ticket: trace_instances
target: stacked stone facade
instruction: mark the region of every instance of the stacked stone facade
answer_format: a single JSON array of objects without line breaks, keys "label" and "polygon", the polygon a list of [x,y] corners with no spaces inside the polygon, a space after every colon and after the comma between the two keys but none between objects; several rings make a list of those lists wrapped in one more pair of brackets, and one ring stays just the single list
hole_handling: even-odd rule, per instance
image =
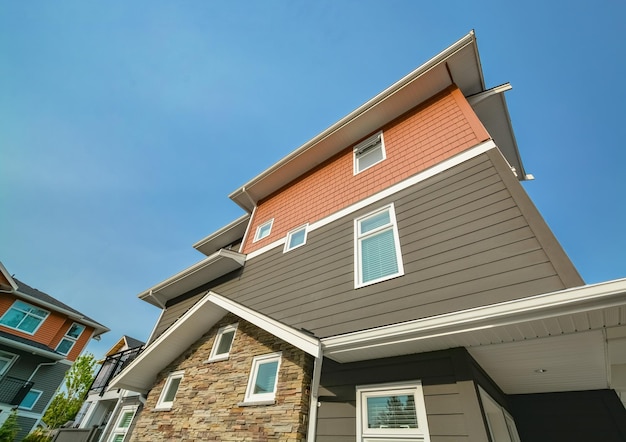
[{"label": "stacked stone facade", "polygon": [[[145,406],[138,418],[131,438],[133,442],[171,441],[277,441],[304,442],[306,437],[313,360],[311,356],[265,331],[229,313],[208,332],[160,373],[153,388],[148,394]],[[247,405],[243,403],[254,356],[282,352],[275,401],[268,405]],[[228,360],[207,362],[219,328],[236,322],[238,326]],[[176,395],[172,408],[168,410],[156,410],[156,405],[169,373],[184,370],[184,376]]]}]

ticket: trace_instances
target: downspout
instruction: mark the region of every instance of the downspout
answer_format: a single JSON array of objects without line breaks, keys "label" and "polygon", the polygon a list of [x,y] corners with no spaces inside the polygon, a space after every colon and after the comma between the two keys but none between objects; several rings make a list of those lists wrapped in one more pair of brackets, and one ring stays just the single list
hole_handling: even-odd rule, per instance
[{"label": "downspout", "polygon": [[247,239],[254,220],[257,207],[256,203],[254,202],[252,198],[247,192],[245,187],[242,188],[242,193],[245,194],[253,205],[253,209],[243,238],[240,246],[238,252],[242,253],[246,244]]},{"label": "downspout", "polygon": [[[32,373],[27,382],[30,382],[34,377],[38,371],[42,366],[52,366],[56,365],[59,361],[55,361],[53,362],[48,362],[40,363],[35,369]],[[56,394],[52,394],[48,403],[43,410],[47,410],[52,402]],[[39,418],[38,418],[33,427],[37,427],[41,423],[43,416],[43,412]]]},{"label": "downspout", "polygon": [[315,359],[310,391],[310,402],[307,437],[307,442],[315,442],[316,438],[318,406],[319,408],[318,397],[318,392],[320,383],[323,358],[322,344],[320,342],[319,346],[318,355]]}]

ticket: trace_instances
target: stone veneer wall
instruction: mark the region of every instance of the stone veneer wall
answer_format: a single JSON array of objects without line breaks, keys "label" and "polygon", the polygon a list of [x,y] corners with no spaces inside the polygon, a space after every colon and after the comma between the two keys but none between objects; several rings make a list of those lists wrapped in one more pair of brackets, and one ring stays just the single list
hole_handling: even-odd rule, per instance
[{"label": "stone veneer wall", "polygon": [[[209,441],[283,441],[304,442],[306,438],[313,360],[311,356],[255,326],[229,313],[214,327],[160,373],[153,388],[149,393],[145,406],[138,418],[131,438],[132,442],[177,440],[184,441],[200,440]],[[254,356],[272,353],[282,351],[275,403],[270,405],[242,406]],[[238,325],[228,361],[207,362],[219,327],[234,323]],[[171,410],[154,410],[169,373],[184,369],[184,377],[180,385]]]}]

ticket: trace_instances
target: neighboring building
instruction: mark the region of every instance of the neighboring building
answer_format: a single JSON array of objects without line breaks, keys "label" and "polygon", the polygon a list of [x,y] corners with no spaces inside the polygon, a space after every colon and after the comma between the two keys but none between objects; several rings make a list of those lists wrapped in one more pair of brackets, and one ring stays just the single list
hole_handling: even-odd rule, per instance
[{"label": "neighboring building", "polygon": [[[135,413],[142,408],[142,399],[140,394],[122,389],[108,390],[109,382],[125,367],[137,357],[143,349],[144,343],[128,336],[124,336],[105,354],[105,358],[100,363],[100,368],[89,390],[88,395],[75,421],[75,426],[81,429],[91,429],[96,427],[97,431],[91,434],[94,440],[122,440],[129,429]],[[72,429],[65,429],[66,432],[72,432]]]},{"label": "neighboring building", "polygon": [[109,329],[90,318],[45,293],[33,288],[11,276],[0,262],[0,426],[13,409],[17,409],[20,430],[18,441],[31,431],[40,421],[57,389],[61,385],[66,372],[92,338],[97,338]]},{"label": "neighboring building", "polygon": [[486,89],[475,38],[472,32],[229,195],[248,213],[194,245],[207,258],[138,295],[163,310],[144,351],[114,379],[109,387],[129,389],[146,395],[145,407],[135,420],[131,441],[186,440],[359,442],[372,441],[626,441],[626,413],[619,398],[626,390],[626,279],[586,286],[519,182],[529,178],[520,159],[504,97],[508,84]]}]

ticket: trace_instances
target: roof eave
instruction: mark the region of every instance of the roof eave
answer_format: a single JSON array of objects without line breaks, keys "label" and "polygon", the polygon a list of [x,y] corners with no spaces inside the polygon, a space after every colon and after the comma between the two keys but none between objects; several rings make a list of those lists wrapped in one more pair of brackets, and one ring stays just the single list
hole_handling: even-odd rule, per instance
[{"label": "roof eave", "polygon": [[[484,89],[484,80],[477,49],[475,33],[471,32],[343,118],[229,195],[232,200],[250,213],[256,202],[281,186],[355,142],[454,83],[463,91],[464,95],[471,95]],[[448,65],[456,55],[473,57],[473,63],[463,69],[451,69]],[[445,69],[448,73],[444,75],[437,75],[438,82],[425,76],[437,68]],[[423,79],[422,89],[416,94],[417,81]],[[460,54],[462,50],[469,46],[474,48],[469,53]]]}]

